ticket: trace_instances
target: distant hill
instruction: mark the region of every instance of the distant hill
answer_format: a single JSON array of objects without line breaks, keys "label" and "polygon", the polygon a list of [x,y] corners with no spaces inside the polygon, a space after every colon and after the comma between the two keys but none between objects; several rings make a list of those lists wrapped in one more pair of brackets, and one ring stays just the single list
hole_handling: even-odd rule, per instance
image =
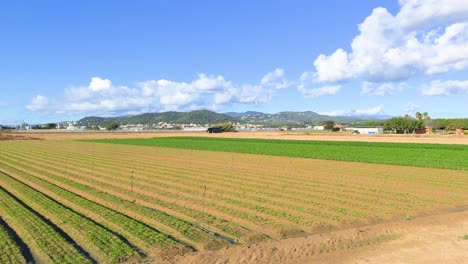
[{"label": "distant hill", "polygon": [[248,111],[244,112],[230,112],[222,113],[222,114],[230,116],[236,118],[241,118],[242,116],[258,114],[263,114],[262,112],[252,111]]},{"label": "distant hill", "polygon": [[322,115],[311,111],[299,112],[288,111],[271,114],[253,111],[249,111],[240,113],[237,112],[217,113],[207,110],[198,110],[190,112],[180,112],[172,111],[157,113],[146,113],[138,115],[114,117],[96,117],[94,116],[86,117],[78,121],[78,125],[106,125],[111,123],[128,124],[155,124],[162,122],[181,124],[187,124],[191,123],[200,124],[210,124],[230,122],[235,122],[280,125],[285,124],[310,123],[314,123],[328,120],[332,120],[338,123],[356,123],[368,120],[382,120],[390,118],[392,116],[334,116]]},{"label": "distant hill", "polygon": [[127,124],[156,124],[160,122],[164,122],[180,124],[188,123],[205,124],[209,124],[229,122],[237,122],[238,119],[225,115],[206,110],[196,110],[198,111],[186,112],[179,112],[173,111],[157,113],[146,113],[138,115],[118,117],[86,117],[78,121],[78,125],[86,126],[89,125],[104,125],[112,123]]},{"label": "distant hill", "polygon": [[356,117],[346,116],[335,116],[321,115],[317,113],[311,111],[299,112],[288,111],[271,114],[264,113],[258,112],[249,112],[251,111],[243,113],[230,112],[225,114],[237,118],[243,122],[253,123],[276,124],[286,124],[308,122],[318,122],[322,121],[331,120],[342,123],[352,123],[359,122],[375,118]]}]

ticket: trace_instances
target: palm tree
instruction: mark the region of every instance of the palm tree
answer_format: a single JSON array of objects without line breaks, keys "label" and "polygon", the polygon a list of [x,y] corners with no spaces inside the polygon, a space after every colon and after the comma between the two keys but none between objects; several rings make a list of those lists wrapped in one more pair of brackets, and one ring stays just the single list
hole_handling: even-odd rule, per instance
[{"label": "palm tree", "polygon": [[425,112],[421,115],[423,115],[423,120],[429,120],[430,118],[427,112]]},{"label": "palm tree", "polygon": [[415,118],[418,120],[421,120],[422,118],[422,114],[420,112],[416,112],[415,114]]}]

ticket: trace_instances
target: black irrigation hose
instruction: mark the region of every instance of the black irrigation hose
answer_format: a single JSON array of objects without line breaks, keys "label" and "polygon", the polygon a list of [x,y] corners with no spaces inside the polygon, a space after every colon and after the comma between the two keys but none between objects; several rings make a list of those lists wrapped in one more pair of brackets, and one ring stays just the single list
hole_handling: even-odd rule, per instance
[{"label": "black irrigation hose", "polygon": [[231,244],[236,244],[235,240],[233,239],[219,234],[204,227],[194,223],[182,219],[166,213],[166,212],[156,209],[148,207],[141,205],[146,208],[157,212],[163,214],[167,216],[174,217],[183,222],[187,224],[191,225],[196,228],[199,229],[208,234],[219,239],[229,242]]}]

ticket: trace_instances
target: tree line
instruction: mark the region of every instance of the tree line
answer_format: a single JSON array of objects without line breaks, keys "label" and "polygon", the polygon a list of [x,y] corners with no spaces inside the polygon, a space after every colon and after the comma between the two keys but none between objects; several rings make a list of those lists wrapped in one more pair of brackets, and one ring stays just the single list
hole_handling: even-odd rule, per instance
[{"label": "tree line", "polygon": [[405,133],[412,133],[419,129],[423,129],[427,126],[435,130],[446,130],[451,131],[457,129],[468,129],[468,118],[462,118],[448,119],[440,118],[432,119],[427,112],[421,113],[416,111],[414,117],[408,114],[404,116],[400,117],[394,117],[385,121],[378,121],[372,120],[361,123],[361,125],[366,126],[384,126],[384,130],[398,131],[402,131]]}]

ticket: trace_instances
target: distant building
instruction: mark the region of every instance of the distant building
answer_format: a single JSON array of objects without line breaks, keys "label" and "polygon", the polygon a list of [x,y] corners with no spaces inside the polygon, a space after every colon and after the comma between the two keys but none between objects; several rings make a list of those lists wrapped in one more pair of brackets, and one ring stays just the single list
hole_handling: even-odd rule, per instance
[{"label": "distant building", "polygon": [[313,128],[311,129],[316,130],[325,130],[325,127],[323,126],[313,126]]},{"label": "distant building", "polygon": [[31,128],[31,126],[27,125],[29,124],[23,122],[19,127],[20,130],[30,130]]},{"label": "distant building", "polygon": [[348,128],[347,129],[347,130],[356,131],[360,134],[366,134],[370,135],[379,134],[383,134],[384,132],[384,127],[382,126],[358,126],[360,127]]},{"label": "distant building", "polygon": [[200,127],[191,126],[187,127],[185,127],[184,126],[183,131],[205,131],[208,129],[205,127]]},{"label": "distant building", "polygon": [[333,131],[345,131],[346,128],[344,124],[339,124],[339,123],[335,125],[333,129]]}]

